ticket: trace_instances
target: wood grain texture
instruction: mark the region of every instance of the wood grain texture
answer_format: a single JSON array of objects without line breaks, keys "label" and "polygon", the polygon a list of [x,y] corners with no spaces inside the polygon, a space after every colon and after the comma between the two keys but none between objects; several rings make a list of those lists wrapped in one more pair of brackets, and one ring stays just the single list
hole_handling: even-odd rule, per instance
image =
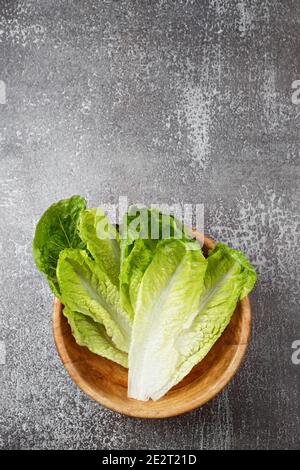
[{"label": "wood grain texture", "polygon": [[[54,299],[53,312],[53,333],[56,347],[63,364],[74,382],[91,398],[108,408],[128,416],[143,418],[163,418],[182,414],[202,405],[219,393],[230,380],[237,370],[246,351],[249,336],[251,319],[251,312],[249,298],[244,298],[238,305],[230,323],[223,334],[208,354],[185,378],[158,401],[141,402],[127,397],[127,370],[118,364],[91,353],[87,348],[77,345],[72,335],[67,321],[62,312],[63,307],[58,299]],[[204,237],[203,250],[205,254],[213,246],[213,242],[208,237]],[[203,237],[199,232],[194,231],[195,238],[202,244]]]}]

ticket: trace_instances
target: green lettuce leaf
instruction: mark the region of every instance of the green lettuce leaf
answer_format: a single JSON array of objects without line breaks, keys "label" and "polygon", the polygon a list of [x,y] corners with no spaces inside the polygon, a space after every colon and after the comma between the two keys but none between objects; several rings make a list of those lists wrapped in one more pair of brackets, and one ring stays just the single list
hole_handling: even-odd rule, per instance
[{"label": "green lettuce leaf", "polygon": [[131,319],[133,319],[139,287],[143,276],[154,255],[154,251],[147,246],[144,240],[140,239],[135,241],[134,245],[128,256],[123,261],[121,265],[120,284],[120,299],[122,307],[127,311]]},{"label": "green lettuce leaf", "polygon": [[78,223],[80,212],[86,208],[86,201],[79,196],[72,196],[71,198],[62,200],[53,204],[47,209],[38,222],[35,232],[32,248],[34,262],[39,270],[45,274],[51,289],[58,298],[60,298],[60,292],[56,274],[56,268],[60,252],[66,248],[85,248],[85,244],[80,238],[78,230]]},{"label": "green lettuce leaf", "polygon": [[[169,375],[161,386],[151,392],[150,397],[155,400],[160,398],[173,386],[184,378],[196,364],[203,359],[221,335],[229,323],[238,301],[247,295],[252,289],[256,280],[256,274],[253,268],[243,254],[218,242],[210,252],[207,260],[208,264],[204,279],[204,289],[201,295],[196,313],[190,317],[188,322],[182,323],[180,333],[173,336],[173,346],[169,353],[172,358],[172,366],[169,370]],[[163,363],[159,363],[159,367],[165,367]],[[159,376],[161,371],[156,371]]]},{"label": "green lettuce leaf", "polygon": [[81,239],[85,242],[89,251],[96,262],[108,276],[112,283],[119,288],[120,256],[119,235],[117,229],[110,224],[105,215],[99,208],[84,210],[80,215],[79,231]]},{"label": "green lettuce leaf", "polygon": [[124,215],[121,227],[121,252],[122,259],[128,255],[133,247],[134,243],[137,239],[143,239],[149,248],[154,250],[159,240],[172,238],[188,240],[192,238],[187,229],[172,214],[164,214],[159,210],[155,208],[140,208],[136,206],[131,206],[126,214]]},{"label": "green lettuce leaf", "polygon": [[71,310],[85,315],[91,318],[96,322],[104,325],[107,334],[112,340],[116,347],[122,351],[128,352],[131,332],[131,325],[128,316],[122,309],[120,305],[119,294],[116,286],[112,283],[107,275],[95,261],[91,259],[86,251],[75,249],[66,249],[60,254],[57,266],[57,276],[63,304]]},{"label": "green lettuce leaf", "polygon": [[87,347],[91,352],[111,360],[121,365],[126,368],[128,367],[128,355],[124,352],[119,350],[114,344],[111,339],[107,334],[103,325],[94,321],[92,318],[81,313],[72,311],[65,306],[63,312],[71,328],[72,333],[78,345]]},{"label": "green lettuce leaf", "polygon": [[131,206],[126,214],[125,214],[121,228],[121,237],[120,241],[121,249],[120,295],[121,303],[122,307],[126,310],[133,320],[139,287],[143,276],[153,257],[158,244],[161,240],[173,238],[187,240],[192,239],[181,225],[179,221],[171,215],[164,214],[157,209],[139,208],[135,206]]},{"label": "green lettuce leaf", "polygon": [[241,252],[232,249],[218,242],[209,254],[207,269],[204,280],[205,288],[200,300],[197,314],[190,326],[183,328],[180,335],[174,342],[174,352],[177,356],[176,366],[172,377],[165,387],[155,393],[152,398],[159,399],[163,394],[187,375],[195,365],[203,359],[213,346],[217,340],[222,334],[229,323],[239,300],[245,297],[252,289],[256,281],[256,274],[252,266]]},{"label": "green lettuce leaf", "polygon": [[196,314],[204,284],[204,279],[207,263],[197,242],[170,239],[161,241],[158,245],[152,260],[145,272],[141,282],[137,298],[129,356],[129,376],[128,395],[139,400],[147,400],[154,397],[158,391],[162,390],[170,380],[176,368],[177,356],[174,352],[174,339],[180,336],[182,329],[191,323]]}]

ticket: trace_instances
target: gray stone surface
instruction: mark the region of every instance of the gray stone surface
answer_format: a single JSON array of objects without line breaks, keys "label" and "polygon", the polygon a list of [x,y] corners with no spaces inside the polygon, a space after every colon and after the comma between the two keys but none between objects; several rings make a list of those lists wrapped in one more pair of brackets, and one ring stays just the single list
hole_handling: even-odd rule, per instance
[{"label": "gray stone surface", "polygon": [[[299,293],[299,126],[300,104],[292,104],[292,82],[300,78],[300,1],[150,1],[120,1],[0,0],[0,80],[6,84],[6,104],[0,104],[0,179],[1,183],[0,266],[1,285],[0,320],[0,448],[175,449],[300,448],[300,367],[291,363],[292,342],[300,338]],[[85,196],[91,205],[118,201],[119,195],[127,195],[131,202],[155,203],[188,202],[205,204],[205,229],[211,236],[244,250],[258,269],[258,283],[251,296],[253,307],[253,327],[251,344],[241,369],[229,386],[207,405],[184,416],[160,421],[144,421],[122,417],[94,403],[73,385],[57,357],[51,334],[51,296],[45,281],[35,268],[31,258],[31,242],[37,220],[50,203],[75,193]]]}]

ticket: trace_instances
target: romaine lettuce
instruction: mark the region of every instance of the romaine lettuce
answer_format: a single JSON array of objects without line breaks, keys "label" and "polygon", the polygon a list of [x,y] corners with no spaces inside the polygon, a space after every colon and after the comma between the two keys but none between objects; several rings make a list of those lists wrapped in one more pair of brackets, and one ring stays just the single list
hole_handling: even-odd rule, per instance
[{"label": "romaine lettuce", "polygon": [[128,367],[128,357],[126,353],[118,349],[107,334],[103,325],[95,321],[91,318],[81,313],[72,311],[65,306],[63,312],[67,319],[76,342],[81,346],[87,347],[90,351],[113,361],[121,365],[126,368]]},{"label": "romaine lettuce", "polygon": [[68,320],[76,342],[93,352],[129,368],[128,396],[139,400],[158,399],[190,372],[193,367],[205,357],[229,323],[238,301],[247,295],[255,285],[256,273],[243,254],[218,242],[205,259],[199,245],[177,219],[156,209],[137,208],[133,206],[128,210],[118,231],[112,227],[100,209],[86,209],[86,201],[77,195],[52,205],[43,215],[37,225],[33,242],[33,256],[38,269],[45,274],[52,290],[64,305],[64,314]]},{"label": "romaine lettuce", "polygon": [[[223,332],[230,320],[238,301],[248,294],[253,287],[256,279],[256,274],[252,267],[243,254],[218,243],[209,254],[207,261],[207,269],[204,276],[204,289],[198,299],[198,305],[190,309],[185,315],[177,313],[177,324],[169,318],[167,324],[159,318],[158,312],[149,298],[152,285],[161,286],[160,295],[164,297],[164,302],[168,307],[169,315],[172,311],[172,303],[179,305],[179,311],[183,312],[189,303],[191,294],[187,286],[190,275],[181,281],[181,295],[165,287],[165,283],[160,280],[156,270],[148,268],[141,285],[141,296],[142,308],[137,308],[133,329],[133,334],[129,358],[129,395],[134,398],[145,400],[150,398],[157,400],[189,373],[193,366],[202,360]],[[151,324],[146,320],[150,316],[154,320]],[[160,306],[159,311],[168,316]],[[166,260],[161,265],[165,266]],[[153,294],[156,299],[158,294]]]},{"label": "romaine lettuce", "polygon": [[121,309],[118,290],[114,284],[112,284],[106,273],[100,268],[94,260],[90,259],[89,255],[84,250],[70,249],[66,249],[60,253],[57,268],[57,276],[63,304],[71,310],[85,315],[91,318],[96,322],[104,325],[106,332],[118,349],[127,353],[129,346],[131,331],[131,324],[127,314]]},{"label": "romaine lettuce", "polygon": [[197,242],[171,239],[159,242],[152,261],[145,272],[141,282],[137,298],[129,356],[129,376],[128,395],[139,400],[147,400],[154,397],[170,380],[175,371],[178,356],[174,350],[174,340],[180,336],[182,329],[191,323],[196,314],[204,284],[204,279],[207,263]]},{"label": "romaine lettuce", "polygon": [[191,238],[187,231],[173,215],[164,214],[155,208],[139,208],[135,206],[131,206],[125,215],[121,227],[121,237],[120,241],[121,249],[120,295],[121,305],[129,314],[133,320],[138,291],[143,275],[153,258],[157,245],[161,240],[174,238],[189,241]]},{"label": "romaine lettuce", "polygon": [[174,347],[178,358],[173,377],[165,387],[154,394],[152,398],[157,399],[189,373],[193,366],[200,362],[206,355],[218,339],[222,334],[229,323],[237,305],[238,301],[245,297],[253,288],[256,280],[256,274],[253,268],[243,254],[236,250],[231,249],[225,245],[218,242],[210,252],[208,258],[208,265],[204,280],[204,284],[205,288],[200,300],[197,313],[191,324],[183,328],[179,337],[175,338]]},{"label": "romaine lettuce", "polygon": [[79,230],[81,239],[85,242],[89,251],[96,262],[108,276],[112,283],[119,288],[120,260],[120,256],[119,235],[117,229],[110,224],[105,215],[99,208],[94,208],[83,211],[80,215]]},{"label": "romaine lettuce", "polygon": [[72,196],[71,198],[62,200],[51,205],[44,213],[38,223],[35,232],[32,248],[34,262],[39,270],[45,274],[51,289],[58,298],[60,298],[60,293],[56,273],[57,264],[60,252],[66,248],[85,248],[85,245],[79,235],[78,228],[78,222],[81,211],[85,209],[86,205],[86,201],[79,196]]}]

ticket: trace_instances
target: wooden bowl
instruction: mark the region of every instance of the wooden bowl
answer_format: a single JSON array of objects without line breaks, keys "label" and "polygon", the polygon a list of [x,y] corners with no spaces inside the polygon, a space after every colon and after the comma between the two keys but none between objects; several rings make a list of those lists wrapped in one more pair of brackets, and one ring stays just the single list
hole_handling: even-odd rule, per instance
[{"label": "wooden bowl", "polygon": [[[119,413],[133,417],[144,418],[164,418],[178,415],[192,410],[202,405],[211,399],[221,391],[234,375],[239,367],[246,350],[250,332],[251,312],[249,299],[246,297],[238,304],[230,323],[222,335],[204,359],[178,384],[163,397],[157,401],[142,402],[127,397],[127,370],[118,364],[94,354],[87,349],[76,344],[67,321],[62,312],[63,307],[58,299],[54,299],[53,312],[53,333],[56,347],[63,364],[73,381],[89,396],[102,405]],[[214,242],[205,236],[203,247],[204,253],[213,246]],[[204,239],[199,232],[194,231],[195,237],[200,241]]]}]

